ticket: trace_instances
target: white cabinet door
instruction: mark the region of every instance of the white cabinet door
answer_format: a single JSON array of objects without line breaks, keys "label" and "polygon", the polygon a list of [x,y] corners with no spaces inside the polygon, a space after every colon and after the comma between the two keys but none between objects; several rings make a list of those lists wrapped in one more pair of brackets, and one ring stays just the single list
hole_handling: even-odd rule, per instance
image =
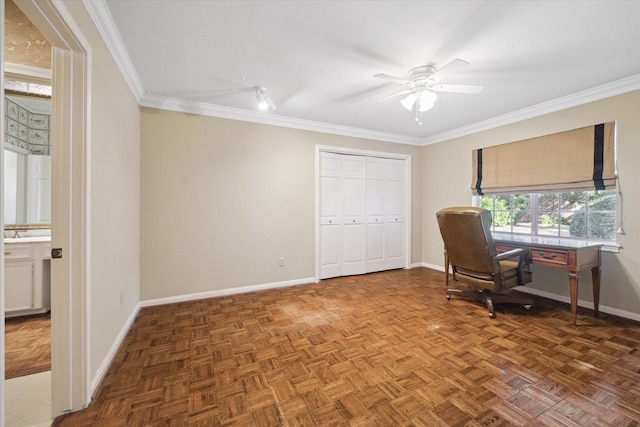
[{"label": "white cabinet door", "polygon": [[33,302],[34,282],[33,278],[34,272],[34,260],[5,260],[5,312],[25,310],[33,308]]}]

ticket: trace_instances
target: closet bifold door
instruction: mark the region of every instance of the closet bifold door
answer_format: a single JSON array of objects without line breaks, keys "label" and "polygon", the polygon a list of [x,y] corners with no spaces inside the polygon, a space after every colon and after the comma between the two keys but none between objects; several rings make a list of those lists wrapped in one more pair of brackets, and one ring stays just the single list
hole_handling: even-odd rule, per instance
[{"label": "closet bifold door", "polygon": [[386,167],[385,159],[368,157],[367,162],[367,260],[366,268],[367,272],[372,272],[381,271],[386,269],[385,243],[386,226],[385,228],[385,172]]},{"label": "closet bifold door", "polygon": [[406,239],[405,215],[406,197],[409,197],[406,193],[405,177],[406,171],[405,162],[401,160],[390,159],[386,159],[386,176],[385,183],[386,187],[385,198],[385,225],[386,229],[385,242],[385,269],[392,269],[403,268],[406,263],[405,239]]},{"label": "closet bifold door", "polygon": [[340,276],[342,272],[341,206],[342,201],[341,164],[341,159],[340,155],[322,152],[320,160],[320,230],[319,236],[320,242],[320,279]]},{"label": "closet bifold door", "polygon": [[365,177],[366,157],[360,156],[342,155],[342,267],[342,275],[353,275],[366,273],[365,250],[366,237],[365,230]]},{"label": "closet bifold door", "polygon": [[361,274],[404,267],[406,259],[405,246],[405,213],[406,191],[405,184],[406,164],[404,160],[367,156],[321,152],[319,169],[320,195],[320,279],[340,276]]}]

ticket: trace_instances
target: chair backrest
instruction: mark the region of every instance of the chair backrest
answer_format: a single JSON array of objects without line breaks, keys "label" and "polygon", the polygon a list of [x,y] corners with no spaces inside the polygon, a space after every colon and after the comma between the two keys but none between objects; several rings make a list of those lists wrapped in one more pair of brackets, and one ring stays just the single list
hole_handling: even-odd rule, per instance
[{"label": "chair backrest", "polygon": [[491,234],[490,228],[492,219],[491,212],[483,208],[469,207],[453,207],[440,210],[436,214],[440,230],[451,266],[455,269],[462,269],[469,272],[488,273],[494,273],[496,268],[494,260],[496,249]]}]

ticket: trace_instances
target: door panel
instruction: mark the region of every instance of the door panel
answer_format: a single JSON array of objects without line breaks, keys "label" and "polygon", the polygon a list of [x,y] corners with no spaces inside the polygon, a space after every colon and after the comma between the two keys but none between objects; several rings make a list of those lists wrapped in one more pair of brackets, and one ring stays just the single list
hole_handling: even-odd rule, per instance
[{"label": "door panel", "polygon": [[386,238],[387,247],[386,268],[391,269],[405,267],[405,245],[404,236],[405,230],[404,223],[400,222],[395,223],[386,223],[387,231],[387,240]]},{"label": "door panel", "polygon": [[339,276],[341,273],[341,252],[340,229],[340,225],[322,225],[320,228],[321,254],[320,279]]},{"label": "door panel", "polygon": [[385,223],[380,222],[378,223],[371,223],[367,224],[367,234],[366,238],[367,242],[367,258],[366,271],[368,272],[383,271],[386,267],[385,258],[384,237]]},{"label": "door panel", "polygon": [[362,222],[358,224],[345,224],[343,228],[343,244],[342,267],[342,274],[345,275],[364,274],[366,272],[365,253],[365,226]]}]

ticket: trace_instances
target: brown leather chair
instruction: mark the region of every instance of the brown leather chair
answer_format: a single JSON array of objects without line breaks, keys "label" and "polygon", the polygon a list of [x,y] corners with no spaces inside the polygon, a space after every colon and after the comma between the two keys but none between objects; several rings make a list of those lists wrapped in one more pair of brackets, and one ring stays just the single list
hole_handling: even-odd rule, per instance
[{"label": "brown leather chair", "polygon": [[[531,299],[505,294],[508,289],[531,282],[528,260],[528,250],[519,248],[498,254],[490,230],[492,218],[491,212],[483,208],[469,207],[450,207],[438,211],[436,215],[445,248],[445,279],[448,300],[453,295],[484,302],[489,310],[489,318],[495,318],[494,304],[503,303],[523,304],[528,311],[534,303]],[[464,289],[449,289],[449,265],[451,265],[454,280],[465,285]]]}]

